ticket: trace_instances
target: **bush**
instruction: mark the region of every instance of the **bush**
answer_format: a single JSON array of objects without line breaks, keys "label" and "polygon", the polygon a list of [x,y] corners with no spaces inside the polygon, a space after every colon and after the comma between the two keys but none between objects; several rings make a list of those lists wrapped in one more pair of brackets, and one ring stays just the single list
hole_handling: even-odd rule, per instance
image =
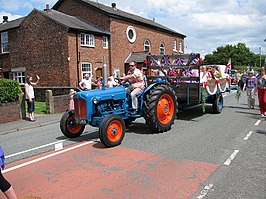
[{"label": "bush", "polygon": [[23,92],[22,91],[21,88],[19,84],[16,80],[4,79],[0,79],[0,103],[14,102],[18,100],[19,94]]}]

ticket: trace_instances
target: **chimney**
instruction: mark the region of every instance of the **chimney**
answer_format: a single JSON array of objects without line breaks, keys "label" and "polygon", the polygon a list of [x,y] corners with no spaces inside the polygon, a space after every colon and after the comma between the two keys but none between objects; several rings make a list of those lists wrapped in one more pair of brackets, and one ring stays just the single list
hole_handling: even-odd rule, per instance
[{"label": "chimney", "polygon": [[8,16],[3,16],[3,23],[9,22],[8,21]]},{"label": "chimney", "polygon": [[111,5],[113,9],[116,9],[116,3],[112,3]]},{"label": "chimney", "polygon": [[154,23],[155,22],[155,18],[153,18]]},{"label": "chimney", "polygon": [[50,9],[49,6],[49,4],[46,4],[44,11],[46,11]]}]

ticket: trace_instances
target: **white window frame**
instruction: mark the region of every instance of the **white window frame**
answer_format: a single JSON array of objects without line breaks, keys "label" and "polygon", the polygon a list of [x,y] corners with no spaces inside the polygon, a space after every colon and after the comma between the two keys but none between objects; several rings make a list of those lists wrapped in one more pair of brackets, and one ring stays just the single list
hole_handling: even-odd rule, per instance
[{"label": "white window frame", "polygon": [[162,43],[160,43],[160,50],[159,48],[160,54],[165,54],[165,45],[162,41]]},{"label": "white window frame", "polygon": [[108,37],[103,36],[103,41],[102,39],[103,43],[102,44],[104,49],[108,49]]},{"label": "white window frame", "polygon": [[1,35],[1,53],[9,53],[8,40],[8,32],[2,32]]},{"label": "white window frame", "polygon": [[173,47],[173,52],[177,52],[177,42],[175,38],[172,43]]},{"label": "white window frame", "polygon": [[95,47],[95,39],[93,34],[89,34],[81,33],[81,46],[90,47]]},{"label": "white window frame", "polygon": [[181,40],[179,40],[178,45],[178,51],[181,53],[183,53],[182,46],[183,48],[183,41]]},{"label": "white window frame", "polygon": [[145,39],[144,42],[144,51],[146,52],[150,52],[151,48],[150,50],[151,45],[150,44],[150,40],[149,39]]},{"label": "white window frame", "polygon": [[13,78],[13,80],[15,80],[19,82],[19,84],[25,85],[23,84],[25,84],[25,71],[15,71],[17,72],[12,72]]},{"label": "white window frame", "polygon": [[[137,35],[136,32],[135,28],[132,26],[128,26],[126,31],[126,35],[128,40],[130,43],[134,43],[136,40]],[[132,35],[132,39],[130,33],[134,34]]]},{"label": "white window frame", "polygon": [[92,77],[92,63],[90,62],[82,62],[81,65],[81,71],[82,79],[84,79],[85,75],[88,74],[89,74],[90,77]]}]

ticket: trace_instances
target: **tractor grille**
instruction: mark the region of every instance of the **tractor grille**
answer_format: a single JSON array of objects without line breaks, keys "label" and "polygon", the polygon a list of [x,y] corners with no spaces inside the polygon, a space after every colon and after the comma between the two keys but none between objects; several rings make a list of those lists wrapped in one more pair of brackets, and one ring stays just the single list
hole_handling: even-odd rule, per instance
[{"label": "tractor grille", "polygon": [[76,118],[86,118],[86,101],[82,99],[75,98],[74,101],[74,106],[75,114]]}]

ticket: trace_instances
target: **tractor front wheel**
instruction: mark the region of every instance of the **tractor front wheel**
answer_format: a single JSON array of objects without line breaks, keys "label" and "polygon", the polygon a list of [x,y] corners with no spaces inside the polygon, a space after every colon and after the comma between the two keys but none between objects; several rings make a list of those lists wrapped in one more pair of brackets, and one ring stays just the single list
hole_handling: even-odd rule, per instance
[{"label": "tractor front wheel", "polygon": [[99,136],[102,143],[107,147],[113,147],[121,144],[125,134],[125,123],[123,119],[118,115],[107,115],[103,120],[99,128]]},{"label": "tractor front wheel", "polygon": [[76,123],[74,110],[70,110],[63,114],[60,121],[60,127],[61,131],[66,137],[70,138],[74,138],[78,137],[83,133],[85,126],[86,125],[82,125],[77,122]]}]

